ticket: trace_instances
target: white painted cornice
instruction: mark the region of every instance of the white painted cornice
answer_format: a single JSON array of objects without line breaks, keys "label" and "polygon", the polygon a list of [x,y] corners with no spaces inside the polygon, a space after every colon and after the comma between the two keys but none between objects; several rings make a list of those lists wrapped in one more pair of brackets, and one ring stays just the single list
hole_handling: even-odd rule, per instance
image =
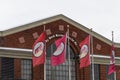
[{"label": "white painted cornice", "polygon": [[[23,58],[28,59],[32,59],[32,49],[28,49],[14,48],[4,47],[0,47],[0,56],[3,57],[17,58]],[[109,66],[110,60],[110,56],[102,55],[95,55],[94,53],[93,57],[95,65],[96,64],[108,64]],[[116,63],[114,64],[119,65],[120,65],[120,57],[115,57],[115,61]],[[90,55],[91,57],[93,56],[91,55]]]}]

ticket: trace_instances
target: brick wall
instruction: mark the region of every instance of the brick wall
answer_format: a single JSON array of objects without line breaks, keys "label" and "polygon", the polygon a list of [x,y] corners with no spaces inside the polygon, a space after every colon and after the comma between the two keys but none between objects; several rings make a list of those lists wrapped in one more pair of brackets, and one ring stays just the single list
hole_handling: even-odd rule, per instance
[{"label": "brick wall", "polygon": [[21,79],[21,60],[19,59],[14,59],[14,78],[17,79]]},{"label": "brick wall", "polygon": [[100,65],[100,80],[106,80],[106,65]]},{"label": "brick wall", "polygon": [[[0,45],[6,47],[22,48],[26,48],[31,49],[34,42],[37,38],[38,34],[39,36],[41,32],[42,32],[44,27],[42,26],[44,25],[39,25],[41,26],[37,26],[34,28],[29,29],[19,32],[9,35],[5,36],[4,38],[0,38],[1,41],[2,39],[2,43],[0,40]],[[70,25],[69,32],[70,30],[70,37],[75,41],[70,40],[71,47],[72,47],[75,53],[75,54],[79,54],[79,42],[81,42],[88,34],[74,26],[62,20],[58,20],[58,21],[53,22],[46,24],[45,23],[46,29],[47,36],[46,40],[47,39],[51,36],[57,34],[55,33],[60,34],[64,34],[67,30],[67,25]],[[94,37],[93,39],[94,43],[93,41],[93,46],[94,50],[93,50],[95,54],[104,55],[109,55],[111,46],[107,44],[106,43],[99,40]],[[80,70],[79,68],[79,64],[77,64],[77,79],[80,80],[90,80],[90,70],[89,68],[91,67],[88,67],[84,69]],[[42,65],[39,66],[34,68],[33,71],[33,79],[36,80],[43,80],[44,76],[43,73],[44,75],[44,66]],[[20,60],[19,59],[15,59],[15,71],[16,69],[15,74],[16,78],[19,78],[21,73],[19,69],[20,69],[20,62],[19,64]],[[104,65],[100,65],[100,73],[101,79],[99,80],[106,80],[105,77],[106,77],[105,74],[105,67]],[[46,43],[47,45],[47,47],[57,39],[58,38],[54,38],[50,40],[48,40],[50,41]],[[120,56],[120,49],[117,48],[116,51],[116,55],[119,56]],[[77,46],[76,46],[74,42],[78,43],[77,44]],[[119,75],[117,72],[117,76],[119,76]],[[120,79],[119,77],[118,78]]]}]

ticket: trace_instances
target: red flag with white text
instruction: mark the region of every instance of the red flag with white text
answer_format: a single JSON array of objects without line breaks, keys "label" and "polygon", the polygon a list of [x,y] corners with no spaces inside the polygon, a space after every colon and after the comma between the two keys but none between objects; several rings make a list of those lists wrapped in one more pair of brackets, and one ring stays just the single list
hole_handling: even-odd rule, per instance
[{"label": "red flag with white text", "polygon": [[90,65],[90,35],[88,36],[80,43],[79,42],[80,49],[81,47],[80,52],[80,68],[82,68]]},{"label": "red flag with white text", "polygon": [[51,64],[52,66],[56,66],[60,64],[64,63],[66,58],[65,59],[66,55],[65,57],[66,53],[66,36],[67,38],[66,33],[64,36],[55,41],[55,44],[57,48],[56,50],[51,57]]},{"label": "red flag with white text", "polygon": [[41,34],[35,42],[34,41],[33,48],[33,57],[32,55],[33,67],[34,67],[40,64],[43,64],[45,61],[45,52],[46,54],[45,45],[45,32],[42,32]]},{"label": "red flag with white text", "polygon": [[110,59],[110,63],[109,67],[108,74],[109,75],[115,72],[115,58],[114,60],[115,56],[114,45],[112,45],[111,50]]}]

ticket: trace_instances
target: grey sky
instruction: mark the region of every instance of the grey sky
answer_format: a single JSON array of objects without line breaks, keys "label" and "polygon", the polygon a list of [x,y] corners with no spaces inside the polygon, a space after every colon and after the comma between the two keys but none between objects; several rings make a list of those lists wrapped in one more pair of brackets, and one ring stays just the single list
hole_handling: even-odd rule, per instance
[{"label": "grey sky", "polygon": [[62,14],[85,26],[89,28],[93,28],[94,31],[106,37],[107,38],[111,39],[111,32],[114,31],[114,41],[120,43],[120,5],[120,0],[0,0],[0,31],[6,30],[11,28],[15,27],[28,23],[43,19],[54,15],[61,14]]}]

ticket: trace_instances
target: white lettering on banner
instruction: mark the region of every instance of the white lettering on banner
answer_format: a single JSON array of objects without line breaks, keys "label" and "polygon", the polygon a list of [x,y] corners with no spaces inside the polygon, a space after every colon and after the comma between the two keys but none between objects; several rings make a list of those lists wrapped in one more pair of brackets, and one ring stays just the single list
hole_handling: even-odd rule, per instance
[{"label": "white lettering on banner", "polygon": [[[49,36],[47,40],[45,41],[48,42],[51,40],[51,39],[63,36],[63,34],[57,34]],[[73,38],[69,37],[69,41],[70,39],[75,45],[79,45],[77,43]]]}]

